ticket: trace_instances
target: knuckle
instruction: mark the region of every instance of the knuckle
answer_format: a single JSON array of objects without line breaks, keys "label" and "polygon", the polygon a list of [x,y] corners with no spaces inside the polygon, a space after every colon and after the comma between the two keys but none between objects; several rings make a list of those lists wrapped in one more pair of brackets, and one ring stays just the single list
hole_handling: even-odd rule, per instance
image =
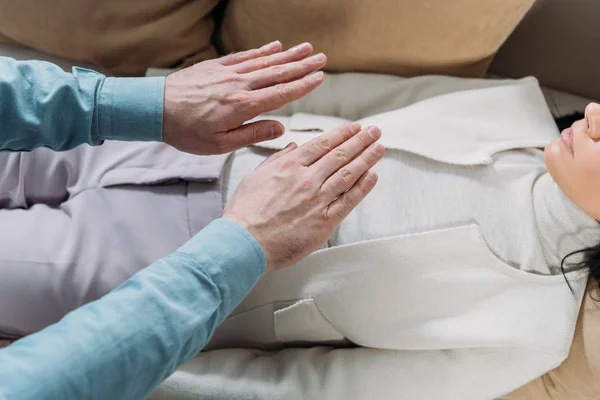
[{"label": "knuckle", "polygon": [[259,115],[260,113],[265,112],[268,107],[268,101],[263,98],[255,96],[251,96],[249,93],[244,93],[246,100],[239,102],[244,104],[244,108],[247,120],[251,119]]},{"label": "knuckle", "polygon": [[302,68],[303,69],[305,70],[312,69],[317,62],[313,59],[309,58],[305,59],[300,63],[300,64]]},{"label": "knuckle", "polygon": [[339,220],[341,220],[345,218],[347,214],[347,210],[343,209],[338,209],[336,213],[336,218]]},{"label": "knuckle", "polygon": [[276,94],[276,96],[280,99],[285,101],[289,96],[289,90],[286,86],[282,84],[279,84],[275,86]]},{"label": "knuckle", "polygon": [[235,83],[239,82],[241,78],[239,74],[235,73],[229,73],[231,74],[226,74],[222,79],[223,82],[226,83]]},{"label": "knuckle", "polygon": [[346,193],[341,198],[341,200],[343,204],[345,209],[353,209],[355,205],[355,203],[350,195]]},{"label": "knuckle", "polygon": [[307,76],[301,80],[294,83],[294,92],[298,94],[302,93],[306,93],[310,92],[313,87],[313,82],[315,81],[311,79],[310,75],[309,75]]},{"label": "knuckle", "polygon": [[270,65],[268,58],[264,56],[263,56],[256,58],[256,66],[261,69],[268,68]]},{"label": "knuckle", "polygon": [[235,64],[243,62],[245,59],[243,55],[243,53],[234,53],[230,55],[231,57],[230,59],[232,63],[236,63]]},{"label": "knuckle", "polygon": [[343,150],[343,149],[338,148],[334,150],[334,155],[335,159],[338,164],[344,164],[349,160],[349,156],[347,152],[348,151]]},{"label": "knuckle", "polygon": [[259,50],[261,49],[250,49],[252,50],[248,50],[242,53],[243,55],[246,59],[250,59],[258,57],[262,55],[263,53]]},{"label": "knuckle", "polygon": [[251,128],[251,139],[253,143],[256,143],[262,140],[261,137],[262,130],[258,124],[254,124]]},{"label": "knuckle", "polygon": [[276,67],[272,67],[272,71],[271,72],[276,81],[280,82],[284,82],[285,81],[287,76],[287,72],[285,68],[281,66],[274,66]]},{"label": "knuckle", "polygon": [[296,164],[294,160],[292,159],[282,159],[279,164],[279,169],[282,171],[288,170],[293,168]]},{"label": "knuckle", "polygon": [[332,146],[331,142],[328,137],[322,137],[318,139],[317,146],[320,151],[321,150],[328,152],[331,150]]},{"label": "knuckle", "polygon": [[249,100],[249,96],[247,93],[241,92],[235,92],[237,93],[232,93],[226,96],[225,101],[230,104],[236,104],[243,103]]},{"label": "knuckle", "polygon": [[313,188],[314,184],[314,180],[309,176],[304,175],[300,178],[296,186],[296,191],[299,192],[304,192],[309,190]]},{"label": "knuckle", "polygon": [[360,198],[364,198],[367,194],[368,193],[364,184],[360,184],[356,186],[357,191]]},{"label": "knuckle", "polygon": [[352,133],[348,127],[345,127],[345,128],[341,130],[344,142],[348,141],[351,137],[352,139]]},{"label": "knuckle", "polygon": [[340,171],[340,182],[343,184],[349,184],[353,182],[353,177],[354,177],[353,173],[349,170],[348,169],[344,169]]},{"label": "knuckle", "polygon": [[356,140],[361,144],[359,145],[363,148],[366,148],[369,144],[369,142],[365,135],[361,134],[357,135],[356,136]]},{"label": "knuckle", "polygon": [[[226,54],[225,54],[218,58],[219,61],[226,61],[235,62],[236,60],[236,53],[230,52]],[[205,60],[208,61],[215,61],[213,60]],[[203,62],[205,62],[204,60]]]}]

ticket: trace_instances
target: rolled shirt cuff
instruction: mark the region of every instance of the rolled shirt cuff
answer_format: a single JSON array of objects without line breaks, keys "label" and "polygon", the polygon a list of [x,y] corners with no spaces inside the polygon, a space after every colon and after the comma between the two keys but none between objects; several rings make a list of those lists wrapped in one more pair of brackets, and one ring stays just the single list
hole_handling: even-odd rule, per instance
[{"label": "rolled shirt cuff", "polygon": [[152,77],[148,78],[106,78],[99,89],[97,95],[98,130],[97,135],[103,140],[142,141],[162,141],[162,133],[165,83],[165,77]]},{"label": "rolled shirt cuff", "polygon": [[[222,299],[223,315],[227,315],[234,310],[259,280],[266,270],[266,258],[262,249],[254,237],[240,225],[226,219],[218,219],[212,222],[175,252],[185,254],[196,260],[212,278],[221,293]],[[210,246],[205,245],[210,242]]]}]

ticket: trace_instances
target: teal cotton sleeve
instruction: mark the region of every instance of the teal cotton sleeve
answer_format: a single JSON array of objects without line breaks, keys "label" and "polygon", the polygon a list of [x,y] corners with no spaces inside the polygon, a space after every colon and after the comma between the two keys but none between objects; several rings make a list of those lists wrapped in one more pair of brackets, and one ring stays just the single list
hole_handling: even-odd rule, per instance
[{"label": "teal cotton sleeve", "polygon": [[157,261],[102,298],[70,313],[59,322],[33,335],[23,338],[0,352],[0,399],[7,400],[143,399],[179,366],[194,357],[208,341],[216,328],[236,307],[258,281],[266,268],[265,255],[256,240],[242,227],[228,220],[220,219],[210,224],[176,252],[165,258]]},{"label": "teal cotton sleeve", "polygon": [[0,57],[0,150],[19,151],[28,151],[42,146],[61,151],[70,149],[82,144],[99,145],[105,140],[152,141],[161,141],[164,100],[164,77],[142,78],[107,78],[102,74],[82,68],[73,68],[72,73],[65,72],[54,64],[38,61],[18,61],[5,57]]}]

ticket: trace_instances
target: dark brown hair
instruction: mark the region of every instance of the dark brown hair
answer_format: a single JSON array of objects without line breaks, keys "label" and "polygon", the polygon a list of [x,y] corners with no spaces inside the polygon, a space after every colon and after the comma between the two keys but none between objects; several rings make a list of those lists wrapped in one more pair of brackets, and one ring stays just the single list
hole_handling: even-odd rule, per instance
[{"label": "dark brown hair", "polygon": [[[569,266],[569,268],[580,269],[587,269],[589,272],[589,278],[596,293],[596,297],[592,297],[597,301],[600,301],[599,294],[600,296],[600,242],[595,246],[575,251],[568,254],[561,260],[561,269],[569,287],[573,291],[571,286],[565,275],[565,265]],[[576,254],[583,254],[583,260],[577,263],[569,263],[566,259]]]}]

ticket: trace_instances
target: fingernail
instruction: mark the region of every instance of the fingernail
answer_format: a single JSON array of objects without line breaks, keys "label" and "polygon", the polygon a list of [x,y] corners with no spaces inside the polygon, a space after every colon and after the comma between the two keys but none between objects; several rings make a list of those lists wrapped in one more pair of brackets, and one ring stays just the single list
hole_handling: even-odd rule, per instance
[{"label": "fingernail", "polygon": [[283,130],[281,126],[279,125],[274,125],[271,129],[272,138],[276,138],[282,135],[283,134]]},{"label": "fingernail", "polygon": [[372,138],[377,139],[380,137],[380,131],[377,127],[373,126],[370,126],[367,131],[368,133]]},{"label": "fingernail", "polygon": [[280,45],[280,41],[276,40],[278,41],[274,41],[264,46],[263,47],[264,50],[273,50],[279,46]]},{"label": "fingernail", "polygon": [[360,124],[355,122],[356,123],[352,123],[349,127],[349,129],[352,134],[356,134],[356,133],[360,132],[361,128],[361,126]]},{"label": "fingernail", "polygon": [[308,47],[308,43],[303,43],[301,44],[296,46],[289,50],[293,52],[297,52],[303,50],[304,50]]},{"label": "fingernail", "polygon": [[291,149],[296,147],[298,145],[294,142],[290,142],[284,149],[285,150]]},{"label": "fingernail", "polygon": [[323,53],[319,53],[321,54],[318,54],[313,57],[315,61],[320,62],[326,61],[325,60],[325,55]]},{"label": "fingernail", "polygon": [[322,80],[324,75],[322,71],[318,71],[312,75],[313,78],[318,81]]}]

